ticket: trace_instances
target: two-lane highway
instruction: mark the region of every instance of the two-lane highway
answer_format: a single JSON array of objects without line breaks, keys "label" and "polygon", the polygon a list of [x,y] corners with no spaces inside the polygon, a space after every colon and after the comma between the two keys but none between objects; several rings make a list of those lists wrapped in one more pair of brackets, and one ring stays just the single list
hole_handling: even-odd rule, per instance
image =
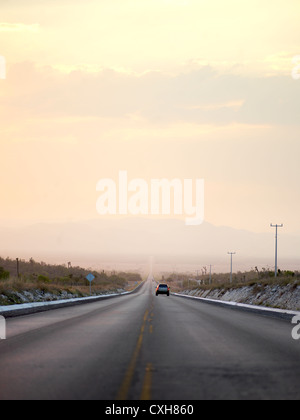
[{"label": "two-lane highway", "polygon": [[154,296],[154,282],[149,281],[135,294],[98,302],[15,318],[7,319],[7,340],[0,341],[0,399],[47,399],[150,400],[247,399],[300,399],[300,341],[293,340],[291,335],[292,325],[286,321],[173,296]]}]

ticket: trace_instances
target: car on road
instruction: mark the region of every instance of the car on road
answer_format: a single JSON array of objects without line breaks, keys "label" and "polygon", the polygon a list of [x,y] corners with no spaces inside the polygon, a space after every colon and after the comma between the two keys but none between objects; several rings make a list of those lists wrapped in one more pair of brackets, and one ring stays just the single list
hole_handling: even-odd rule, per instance
[{"label": "car on road", "polygon": [[168,285],[166,284],[159,284],[156,289],[156,296],[157,296],[161,294],[166,294],[168,297],[170,294],[170,289]]}]

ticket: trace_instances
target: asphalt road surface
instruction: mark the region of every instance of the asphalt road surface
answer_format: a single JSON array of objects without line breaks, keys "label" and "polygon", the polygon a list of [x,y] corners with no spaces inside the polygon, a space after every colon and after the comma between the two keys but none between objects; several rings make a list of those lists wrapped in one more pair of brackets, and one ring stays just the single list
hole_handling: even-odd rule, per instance
[{"label": "asphalt road surface", "polygon": [[0,399],[57,400],[61,399],[86,400],[177,400],[246,399],[300,399],[300,341],[293,340],[291,334],[293,326],[289,321],[275,319],[257,314],[173,296],[154,296],[154,282],[148,281],[138,293],[113,299],[31,315],[7,319],[7,339],[0,341]]}]

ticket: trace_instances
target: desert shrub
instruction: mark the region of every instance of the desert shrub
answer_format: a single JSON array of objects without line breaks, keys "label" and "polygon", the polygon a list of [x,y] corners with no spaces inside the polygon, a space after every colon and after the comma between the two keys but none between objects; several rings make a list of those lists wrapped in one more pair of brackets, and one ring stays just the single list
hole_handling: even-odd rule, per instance
[{"label": "desert shrub", "polygon": [[44,284],[50,283],[50,279],[46,276],[42,275],[39,275],[38,278],[38,282],[41,283],[46,283]]},{"label": "desert shrub", "polygon": [[3,267],[0,267],[0,280],[6,280],[10,277],[10,273],[7,271],[5,271]]}]

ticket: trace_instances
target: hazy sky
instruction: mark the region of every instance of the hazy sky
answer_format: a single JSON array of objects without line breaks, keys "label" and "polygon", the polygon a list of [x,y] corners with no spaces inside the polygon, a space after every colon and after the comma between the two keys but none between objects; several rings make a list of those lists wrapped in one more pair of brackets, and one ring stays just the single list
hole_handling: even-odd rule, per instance
[{"label": "hazy sky", "polygon": [[205,219],[210,223],[258,231],[270,231],[269,223],[284,223],[286,232],[300,232],[300,81],[292,77],[293,58],[300,55],[300,0],[209,0],[56,0],[2,0],[0,8],[0,55],[6,58],[6,80],[0,80],[0,152],[1,162],[0,183],[1,191],[0,224],[39,221],[68,221],[101,217],[96,212],[96,185],[99,179],[110,177],[116,179],[120,170],[128,170],[128,177],[149,180],[153,178],[205,178]]}]

